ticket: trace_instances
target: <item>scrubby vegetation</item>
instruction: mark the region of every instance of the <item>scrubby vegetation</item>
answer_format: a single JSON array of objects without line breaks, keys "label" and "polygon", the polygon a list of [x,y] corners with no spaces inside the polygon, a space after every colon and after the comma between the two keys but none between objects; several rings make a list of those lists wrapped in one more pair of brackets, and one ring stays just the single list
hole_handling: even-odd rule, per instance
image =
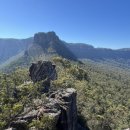
[{"label": "scrubby vegetation", "polygon": [[[117,71],[114,67],[109,70],[103,69],[103,65],[102,67],[98,66],[94,66],[94,64],[87,64],[87,63],[83,65],[72,63],[68,63],[68,65],[66,66],[62,65],[59,72],[59,78],[56,82],[55,87],[58,86],[70,87],[71,86],[75,88],[76,88],[78,95],[78,109],[80,116],[84,116],[83,117],[86,121],[86,125],[88,124],[89,127],[93,130],[101,129],[102,128],[104,129],[108,127],[112,128],[114,130],[119,130],[124,128],[128,128],[130,124],[130,111],[129,113],[130,107],[130,94],[129,96],[130,90],[130,73],[125,71],[121,69]],[[81,69],[84,72],[80,73]],[[63,62],[67,65],[66,61]],[[66,71],[61,71],[64,69]],[[78,74],[78,79],[77,77]]]},{"label": "scrubby vegetation", "polygon": [[[52,89],[67,88],[72,87],[77,90],[77,101],[78,109],[79,121],[82,125],[87,126],[92,130],[102,130],[100,129],[107,130],[109,127],[113,130],[121,130],[125,128],[129,128],[130,126],[130,72],[122,69],[112,68],[107,70],[106,65],[103,70],[103,66],[97,65],[90,63],[86,62],[85,64],[82,64],[57,57],[52,60],[57,65],[56,67],[58,74],[58,79],[52,82]],[[30,81],[28,74],[28,69],[20,69],[20,68],[8,74],[0,74],[0,130],[4,129],[10,122],[10,121],[22,111],[25,105],[30,105],[32,100],[37,97],[41,98],[42,95],[39,92],[40,87],[40,83],[34,84]],[[45,129],[49,125],[45,126],[46,122],[49,123],[50,118],[46,117],[46,120],[40,120],[45,122],[41,124],[39,121],[35,121],[30,124],[32,126],[39,124],[39,128],[44,126]]]}]

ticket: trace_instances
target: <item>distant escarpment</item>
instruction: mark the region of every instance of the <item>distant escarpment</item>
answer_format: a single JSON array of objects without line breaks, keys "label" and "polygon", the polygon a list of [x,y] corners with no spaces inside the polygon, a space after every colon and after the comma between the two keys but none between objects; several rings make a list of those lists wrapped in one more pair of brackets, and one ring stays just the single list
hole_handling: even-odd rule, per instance
[{"label": "distant escarpment", "polygon": [[40,33],[36,33],[34,36],[34,39],[33,44],[26,52],[27,55],[33,57],[40,57],[57,55],[62,57],[65,58],[72,60],[77,60],[76,56],[66,47],[65,43],[61,41],[57,35],[56,36],[55,32],[50,32],[46,33],[42,32],[38,32]]}]

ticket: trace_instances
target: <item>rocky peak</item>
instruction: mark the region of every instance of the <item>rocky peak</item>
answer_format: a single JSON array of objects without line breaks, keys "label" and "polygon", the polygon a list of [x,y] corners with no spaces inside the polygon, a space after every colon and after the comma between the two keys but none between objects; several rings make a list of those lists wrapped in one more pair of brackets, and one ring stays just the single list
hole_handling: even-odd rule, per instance
[{"label": "rocky peak", "polygon": [[[40,32],[35,34],[34,37],[33,45],[32,45],[30,49],[29,47],[29,52],[31,52],[30,55],[31,53],[33,57],[38,56],[38,57],[46,54],[46,55],[50,56],[49,57],[54,55],[58,55],[64,58],[69,59],[76,61],[77,59],[73,53],[69,50],[65,43],[61,40],[59,38],[56,34],[56,33],[52,31],[53,32],[46,32],[48,33]],[[40,47],[40,52],[42,53],[39,53],[39,49]],[[34,53],[32,52],[36,52],[36,54]],[[36,55],[37,54],[39,55]]]},{"label": "rocky peak", "polygon": [[55,42],[59,41],[59,37],[57,36],[55,32],[51,31],[53,32],[46,32],[48,33],[40,32],[35,34],[34,37],[34,44],[39,44],[40,45],[45,49],[49,47],[49,43],[51,42]]}]

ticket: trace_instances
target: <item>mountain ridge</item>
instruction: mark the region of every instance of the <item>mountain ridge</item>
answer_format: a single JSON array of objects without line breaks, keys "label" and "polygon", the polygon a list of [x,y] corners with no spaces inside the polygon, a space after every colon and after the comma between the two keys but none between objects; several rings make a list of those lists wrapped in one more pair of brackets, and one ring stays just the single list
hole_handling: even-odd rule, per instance
[{"label": "mountain ridge", "polygon": [[[93,46],[88,44],[82,43],[69,43],[62,40],[58,37],[54,31],[53,31],[45,33],[46,32],[39,32],[34,35],[34,37],[32,37],[25,39],[18,39],[12,38],[0,39],[0,64],[1,64],[11,58],[11,57],[16,55],[23,51],[25,51],[24,56],[27,60],[27,57],[32,58],[36,57],[35,59],[43,55],[58,55],[64,58],[70,59],[71,60],[75,60],[80,59],[80,60],[84,59],[88,59],[96,61],[103,61],[108,59],[110,60],[114,60],[121,63],[130,65],[130,48],[115,49],[105,48],[96,48]],[[10,44],[11,46],[13,49],[10,48]],[[3,42],[1,41],[7,41],[5,42],[1,43]],[[11,51],[12,53],[10,54],[9,52]],[[2,44],[5,43],[7,44]],[[2,51],[5,50],[7,51]]]},{"label": "mountain ridge", "polygon": [[31,36],[30,38],[24,39],[7,38],[0,38],[0,64],[6,61],[13,56],[14,56],[25,50],[29,47],[32,42],[33,38]]}]

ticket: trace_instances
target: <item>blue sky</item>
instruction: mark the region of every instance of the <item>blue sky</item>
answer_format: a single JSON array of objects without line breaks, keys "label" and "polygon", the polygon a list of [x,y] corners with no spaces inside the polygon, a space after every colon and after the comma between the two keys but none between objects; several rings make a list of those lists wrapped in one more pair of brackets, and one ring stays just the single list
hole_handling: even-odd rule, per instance
[{"label": "blue sky", "polygon": [[37,32],[42,32],[55,31],[60,38],[68,42],[78,42],[90,44],[96,47],[118,48],[123,48],[130,47],[130,0],[0,0],[0,38],[11,38],[9,37],[17,38],[24,38],[32,36]]}]

